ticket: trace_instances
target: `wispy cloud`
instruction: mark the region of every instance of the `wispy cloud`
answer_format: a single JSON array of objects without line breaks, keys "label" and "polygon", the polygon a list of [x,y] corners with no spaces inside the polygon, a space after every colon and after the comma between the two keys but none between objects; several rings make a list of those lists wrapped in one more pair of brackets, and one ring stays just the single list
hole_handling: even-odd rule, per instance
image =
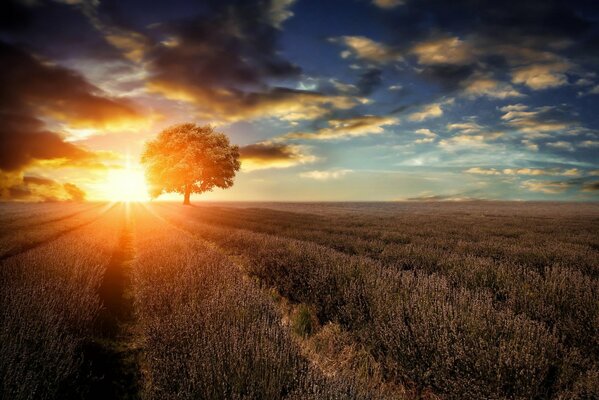
[{"label": "wispy cloud", "polygon": [[348,169],[332,169],[330,170],[316,170],[304,172],[300,173],[300,177],[322,181],[338,179],[343,177],[353,172],[352,170]]},{"label": "wispy cloud", "polygon": [[571,184],[567,182],[553,181],[525,180],[521,183],[521,187],[532,192],[539,192],[547,194],[557,194],[562,193],[570,188]]},{"label": "wispy cloud", "polygon": [[567,169],[562,169],[552,168],[548,169],[538,168],[509,168],[501,169],[491,168],[473,167],[464,171],[465,173],[485,175],[519,175],[542,176],[567,176],[572,177],[581,175],[581,171],[575,168]]},{"label": "wispy cloud", "polygon": [[294,132],[283,136],[283,139],[327,140],[344,139],[384,133],[386,127],[396,125],[400,123],[399,119],[394,117],[387,117],[379,116],[366,115],[342,119],[333,119],[328,121],[328,126],[313,132]]}]

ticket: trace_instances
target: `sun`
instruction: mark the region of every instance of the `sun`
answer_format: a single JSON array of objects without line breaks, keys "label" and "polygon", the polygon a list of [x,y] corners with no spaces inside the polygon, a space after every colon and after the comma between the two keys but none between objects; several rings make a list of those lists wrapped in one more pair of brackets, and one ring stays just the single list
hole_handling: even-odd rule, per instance
[{"label": "sun", "polygon": [[104,196],[111,201],[137,202],[149,200],[149,196],[143,170],[140,166],[132,166],[128,163],[123,169],[113,169],[108,171],[104,187]]}]

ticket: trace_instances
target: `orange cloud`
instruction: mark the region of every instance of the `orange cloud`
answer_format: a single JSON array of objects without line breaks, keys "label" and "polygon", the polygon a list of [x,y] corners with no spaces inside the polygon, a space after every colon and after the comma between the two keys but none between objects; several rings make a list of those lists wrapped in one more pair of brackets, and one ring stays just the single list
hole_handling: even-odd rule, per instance
[{"label": "orange cloud", "polygon": [[266,117],[279,118],[288,121],[306,120],[321,117],[333,109],[349,109],[354,107],[362,101],[360,98],[347,96],[330,96],[315,92],[281,88],[275,88],[262,92],[242,92],[234,89],[212,88],[185,85],[170,81],[155,80],[147,83],[147,90],[152,93],[158,93],[169,99],[192,103],[198,107],[198,114],[203,117],[229,122]]},{"label": "orange cloud", "polygon": [[5,200],[32,201],[85,201],[86,193],[77,186],[71,183],[60,183],[51,179],[35,176],[23,176],[19,174],[0,174],[0,199]]}]

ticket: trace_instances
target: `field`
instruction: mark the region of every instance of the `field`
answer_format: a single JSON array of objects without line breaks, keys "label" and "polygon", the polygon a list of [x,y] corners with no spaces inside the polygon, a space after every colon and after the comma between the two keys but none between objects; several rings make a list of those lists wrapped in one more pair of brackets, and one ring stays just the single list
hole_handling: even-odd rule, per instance
[{"label": "field", "polygon": [[599,206],[595,204],[479,202],[405,203],[203,203],[185,207],[175,203],[0,204],[0,398],[7,399],[445,399],[599,399]]}]

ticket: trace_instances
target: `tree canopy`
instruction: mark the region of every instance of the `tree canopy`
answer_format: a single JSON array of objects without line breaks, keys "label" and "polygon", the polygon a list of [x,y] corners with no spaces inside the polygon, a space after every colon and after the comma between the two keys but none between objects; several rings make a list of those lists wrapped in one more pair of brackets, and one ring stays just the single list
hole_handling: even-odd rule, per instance
[{"label": "tree canopy", "polygon": [[224,134],[216,131],[210,126],[201,126],[190,123],[185,123],[172,126],[159,133],[156,139],[147,142],[141,157],[141,161],[145,168],[146,179],[148,183],[151,197],[154,198],[163,193],[173,192],[183,194],[184,198],[183,204],[190,204],[190,193],[201,193],[211,191],[214,187],[228,188],[233,185],[236,172],[240,167],[238,146],[230,144],[228,137]]}]

